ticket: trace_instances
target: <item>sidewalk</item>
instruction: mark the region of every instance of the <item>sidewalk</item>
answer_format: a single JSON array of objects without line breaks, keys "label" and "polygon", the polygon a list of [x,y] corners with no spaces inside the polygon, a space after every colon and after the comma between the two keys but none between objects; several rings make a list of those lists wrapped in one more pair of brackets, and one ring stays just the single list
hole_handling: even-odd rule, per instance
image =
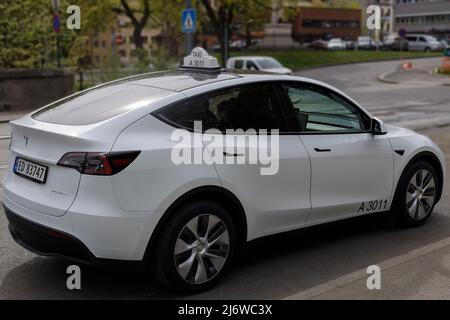
[{"label": "sidewalk", "polygon": [[440,241],[419,248],[399,256],[377,263],[381,270],[381,288],[371,290],[367,289],[367,280],[370,275],[366,269],[359,270],[286,298],[290,300],[307,299],[343,299],[347,300],[370,299],[450,299],[450,238],[446,238]]}]

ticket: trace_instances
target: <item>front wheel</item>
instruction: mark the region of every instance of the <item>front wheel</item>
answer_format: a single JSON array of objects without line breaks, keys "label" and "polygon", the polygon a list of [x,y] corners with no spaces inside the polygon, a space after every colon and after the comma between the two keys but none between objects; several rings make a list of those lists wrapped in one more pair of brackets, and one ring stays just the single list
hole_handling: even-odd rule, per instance
[{"label": "front wheel", "polygon": [[156,261],[158,280],[170,288],[187,293],[193,293],[205,290],[216,283],[226,270],[230,263],[233,256],[236,243],[236,233],[233,221],[228,213],[220,206],[214,202],[208,201],[197,201],[177,210],[158,241],[157,253],[155,257]]},{"label": "front wheel", "polygon": [[436,173],[433,167],[428,162],[420,161],[407,168],[399,183],[399,187],[396,195],[394,211],[399,220],[408,226],[417,226],[423,224],[431,214],[435,206],[439,187]]}]

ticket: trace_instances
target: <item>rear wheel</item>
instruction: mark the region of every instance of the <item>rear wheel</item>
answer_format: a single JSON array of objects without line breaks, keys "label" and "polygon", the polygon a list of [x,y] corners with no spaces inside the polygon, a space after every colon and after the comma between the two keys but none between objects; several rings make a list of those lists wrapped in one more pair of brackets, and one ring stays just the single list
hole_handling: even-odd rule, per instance
[{"label": "rear wheel", "polygon": [[234,254],[236,242],[236,233],[234,224],[228,213],[219,205],[210,201],[197,201],[178,210],[164,230],[158,242],[155,260],[158,280],[172,289],[183,292],[192,293],[204,290],[215,284],[227,269]]},{"label": "rear wheel", "polygon": [[394,208],[397,218],[404,224],[408,226],[417,226],[423,224],[431,214],[435,206],[439,187],[436,173],[433,167],[428,162],[420,161],[407,168],[400,181],[398,191],[396,195]]}]

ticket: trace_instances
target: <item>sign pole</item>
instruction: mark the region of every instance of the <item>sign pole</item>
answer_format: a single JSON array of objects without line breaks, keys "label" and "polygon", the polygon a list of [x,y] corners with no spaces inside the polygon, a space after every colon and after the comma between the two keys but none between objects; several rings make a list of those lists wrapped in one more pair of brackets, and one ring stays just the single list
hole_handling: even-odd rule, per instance
[{"label": "sign pole", "polygon": [[[192,32],[187,32],[186,35],[186,45],[187,55],[188,53],[189,55],[192,50],[193,46],[193,36]],[[191,9],[191,0],[186,0],[186,9]]]},{"label": "sign pole", "polygon": [[53,22],[54,31],[56,34],[56,46],[57,66],[59,68],[61,68],[61,57],[60,28],[59,8],[60,4],[60,0],[54,0],[52,1],[53,13],[54,11]]}]

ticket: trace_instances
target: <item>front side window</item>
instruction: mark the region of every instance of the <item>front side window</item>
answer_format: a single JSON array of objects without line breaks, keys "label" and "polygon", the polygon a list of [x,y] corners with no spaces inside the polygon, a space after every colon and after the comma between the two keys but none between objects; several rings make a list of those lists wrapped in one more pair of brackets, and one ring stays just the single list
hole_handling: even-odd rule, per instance
[{"label": "front side window", "polygon": [[277,129],[281,132],[287,131],[287,127],[283,117],[275,90],[271,84],[260,84],[256,85],[248,85],[226,89],[188,99],[181,102],[162,109],[155,114],[157,117],[178,127],[183,127],[190,130],[194,130],[194,121],[201,121],[203,130],[214,128],[224,132],[228,129],[236,130],[241,129],[245,131],[249,129],[259,130],[264,129],[270,130]]},{"label": "front side window", "polygon": [[259,70],[259,69],[255,62],[251,61],[252,60],[247,60],[246,65],[246,69],[251,70]]},{"label": "front side window", "polygon": [[344,98],[330,90],[316,85],[304,84],[284,84],[283,89],[290,103],[288,105],[285,112],[290,131],[299,132],[364,132],[370,129],[370,118]]}]

